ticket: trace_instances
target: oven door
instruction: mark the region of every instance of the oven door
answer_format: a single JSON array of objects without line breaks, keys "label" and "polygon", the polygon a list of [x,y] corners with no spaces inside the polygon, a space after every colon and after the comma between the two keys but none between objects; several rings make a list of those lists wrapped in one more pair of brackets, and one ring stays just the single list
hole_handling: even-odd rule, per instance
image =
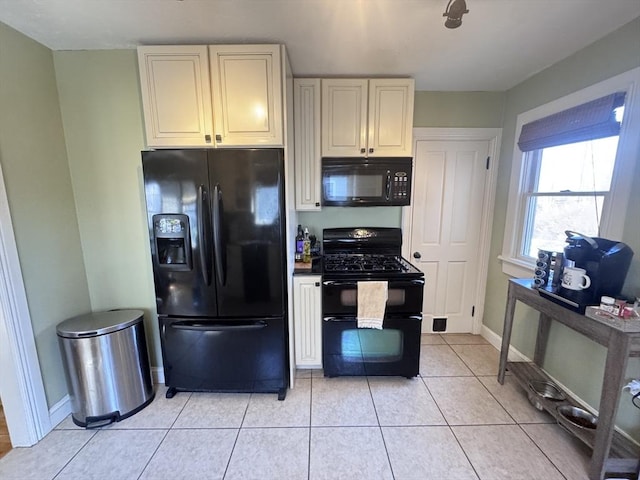
[{"label": "oven door", "polygon": [[[422,312],[424,281],[423,277],[409,280],[388,280],[388,296],[385,314],[413,314]],[[322,297],[322,312],[326,314],[345,316],[349,315],[353,316],[357,315],[357,280],[324,280],[323,284]]]},{"label": "oven door", "polygon": [[382,329],[357,328],[357,318],[350,316],[323,316],[323,363],[324,375],[328,377],[341,376],[385,375],[411,378],[419,375],[420,346],[422,315],[409,315],[405,316],[385,316]]}]

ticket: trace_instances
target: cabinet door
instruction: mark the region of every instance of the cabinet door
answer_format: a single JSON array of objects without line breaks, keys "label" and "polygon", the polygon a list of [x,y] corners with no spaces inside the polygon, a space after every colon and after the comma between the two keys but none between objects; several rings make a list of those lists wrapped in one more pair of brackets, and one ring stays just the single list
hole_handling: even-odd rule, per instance
[{"label": "cabinet door", "polygon": [[311,368],[322,368],[322,337],[321,288],[321,275],[300,275],[293,278],[294,293],[294,333],[295,361],[296,367]]},{"label": "cabinet door", "polygon": [[211,74],[213,80],[214,126],[217,147],[236,146],[283,146],[282,82],[281,61],[281,47],[277,45],[217,45],[209,47]]},{"label": "cabinet door", "polygon": [[191,147],[212,146],[212,115],[207,46],[147,46],[138,48],[138,55],[142,98],[145,120],[146,142],[148,147]]},{"label": "cabinet door", "polygon": [[369,84],[369,103],[367,156],[371,157],[378,156],[411,156],[412,150],[412,138],[414,99],[414,79],[370,79]]},{"label": "cabinet door", "polygon": [[322,79],[322,156],[331,157],[337,157],[364,156],[366,152],[367,130],[367,79]]},{"label": "cabinet door", "polygon": [[320,109],[320,79],[294,79],[294,107],[295,141],[295,166],[296,210],[320,210],[321,160],[320,129],[321,114]]}]

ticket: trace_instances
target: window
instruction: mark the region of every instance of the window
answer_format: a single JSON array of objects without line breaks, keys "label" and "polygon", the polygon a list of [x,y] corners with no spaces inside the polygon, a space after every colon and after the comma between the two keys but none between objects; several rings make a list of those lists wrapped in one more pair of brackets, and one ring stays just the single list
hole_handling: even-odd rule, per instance
[{"label": "window", "polygon": [[610,190],[619,136],[616,136],[535,150],[525,154],[526,176],[526,186],[523,192],[524,212],[521,254],[525,257],[535,258],[539,249],[561,252],[565,245],[566,236],[564,232],[568,230],[590,236],[599,236],[604,201]]},{"label": "window", "polygon": [[538,249],[561,251],[565,247],[566,230],[612,239],[621,239],[634,165],[640,142],[636,135],[624,133],[637,131],[640,118],[640,110],[634,89],[640,80],[640,69],[636,69],[602,83],[517,116],[517,133],[502,255],[503,271],[511,276],[530,277]]}]

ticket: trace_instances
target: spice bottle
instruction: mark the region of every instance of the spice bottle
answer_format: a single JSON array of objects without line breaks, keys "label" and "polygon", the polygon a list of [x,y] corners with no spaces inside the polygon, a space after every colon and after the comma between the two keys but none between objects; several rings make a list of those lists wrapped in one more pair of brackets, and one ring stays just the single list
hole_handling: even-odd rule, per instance
[{"label": "spice bottle", "polygon": [[306,263],[311,263],[311,249],[310,245],[311,243],[310,241],[308,228],[304,228],[303,245],[303,262]]},{"label": "spice bottle", "polygon": [[302,261],[303,257],[304,241],[304,236],[303,231],[301,225],[298,225],[297,230],[297,234],[295,240],[295,261]]}]

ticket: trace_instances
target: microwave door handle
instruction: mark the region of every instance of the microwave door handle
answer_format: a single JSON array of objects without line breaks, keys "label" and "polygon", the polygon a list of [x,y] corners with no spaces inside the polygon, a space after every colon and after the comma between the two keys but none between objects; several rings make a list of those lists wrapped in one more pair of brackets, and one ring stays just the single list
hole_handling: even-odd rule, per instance
[{"label": "microwave door handle", "polygon": [[205,285],[209,286],[211,283],[210,266],[210,262],[208,262],[208,245],[205,227],[205,215],[207,214],[206,203],[205,204],[207,198],[206,191],[203,185],[199,185],[198,190],[197,215],[198,241],[199,247],[199,257],[202,277]]},{"label": "microwave door handle", "polygon": [[389,201],[390,197],[391,189],[391,173],[388,169],[386,173],[387,175],[386,184],[386,188],[385,197],[386,201]]},{"label": "microwave door handle", "polygon": [[221,226],[221,214],[222,193],[218,184],[216,184],[214,188],[213,205],[213,226],[214,248],[216,263],[216,275],[220,285],[224,286],[226,282],[226,266],[224,263]]}]

